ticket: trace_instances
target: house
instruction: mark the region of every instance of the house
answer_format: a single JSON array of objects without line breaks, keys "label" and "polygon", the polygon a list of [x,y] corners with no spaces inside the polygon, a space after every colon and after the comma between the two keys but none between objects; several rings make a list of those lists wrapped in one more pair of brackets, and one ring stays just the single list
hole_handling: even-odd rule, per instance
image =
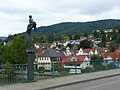
[{"label": "house", "polygon": [[90,56],[99,54],[98,53],[97,48],[92,48],[84,49],[80,48],[78,52],[77,51],[76,55],[89,55]]},{"label": "house", "polygon": [[78,51],[77,49],[76,55],[84,55],[84,52],[82,48],[81,47]]},{"label": "house", "polygon": [[119,64],[120,60],[120,52],[109,52],[105,53],[105,54],[103,59],[106,64],[111,64],[109,63],[113,62],[117,65],[116,66],[120,67],[120,62]]},{"label": "house", "polygon": [[61,54],[54,49],[50,49],[43,52],[43,53],[39,55],[39,53],[36,58],[36,63],[38,64],[37,67],[40,68],[38,67],[43,67],[47,70],[51,70],[52,64],[52,62],[60,62],[61,60]]},{"label": "house", "polygon": [[81,36],[80,38],[80,42],[81,41],[88,39],[88,37],[86,36]]},{"label": "house", "polygon": [[120,52],[107,52],[106,54],[105,52],[104,59],[105,60],[115,60],[120,59]]},{"label": "house", "polygon": [[113,31],[113,29],[104,29],[103,31],[106,33],[112,33]]},{"label": "house", "polygon": [[35,53],[36,56],[38,56],[42,54],[42,52],[43,54],[45,50],[41,49],[37,49]]},{"label": "house", "polygon": [[66,50],[65,54],[66,52],[66,56],[68,56],[72,55],[72,53],[69,47],[67,47]]},{"label": "house", "polygon": [[102,48],[102,50],[106,53],[110,50],[107,48]]},{"label": "house", "polygon": [[90,58],[89,57],[85,55],[81,55],[77,56],[78,55],[72,55],[74,56],[69,56],[65,58],[62,59],[62,68],[66,68],[75,69],[75,65],[76,63],[76,68],[79,69],[85,69],[87,67],[91,67],[90,62]]},{"label": "house", "polygon": [[96,32],[100,32],[100,30],[93,30],[92,33]]},{"label": "house", "polygon": [[92,34],[88,34],[88,38],[91,39],[95,38],[94,37],[94,35]]},{"label": "house", "polygon": [[57,43],[55,41],[51,44],[50,48],[53,49],[51,48],[56,48],[57,47]]},{"label": "house", "polygon": [[39,45],[35,44],[34,45],[36,49],[39,49]]},{"label": "house", "polygon": [[98,44],[102,42],[101,39],[102,38],[95,38],[97,39],[93,39],[92,42],[98,45]]}]

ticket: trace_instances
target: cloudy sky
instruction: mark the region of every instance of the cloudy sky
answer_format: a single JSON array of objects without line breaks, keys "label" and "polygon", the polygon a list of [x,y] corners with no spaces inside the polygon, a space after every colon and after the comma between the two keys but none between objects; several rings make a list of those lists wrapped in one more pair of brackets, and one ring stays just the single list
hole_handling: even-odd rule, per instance
[{"label": "cloudy sky", "polygon": [[0,36],[8,36],[9,34],[13,34],[18,33],[25,32],[28,24],[28,16],[31,14],[33,17],[34,21],[36,21],[37,25],[37,27],[51,25],[56,23],[65,22],[82,22],[98,20],[105,19],[120,19],[120,0],[0,0]]}]

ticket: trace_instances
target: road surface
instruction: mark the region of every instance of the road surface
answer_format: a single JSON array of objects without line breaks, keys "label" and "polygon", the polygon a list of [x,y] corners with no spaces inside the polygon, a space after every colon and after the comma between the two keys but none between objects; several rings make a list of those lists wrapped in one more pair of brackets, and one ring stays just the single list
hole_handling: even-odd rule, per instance
[{"label": "road surface", "polygon": [[113,76],[115,77],[111,77],[97,80],[87,82],[83,83],[75,84],[67,86],[59,87],[60,88],[50,89],[53,90],[120,90],[120,76]]}]

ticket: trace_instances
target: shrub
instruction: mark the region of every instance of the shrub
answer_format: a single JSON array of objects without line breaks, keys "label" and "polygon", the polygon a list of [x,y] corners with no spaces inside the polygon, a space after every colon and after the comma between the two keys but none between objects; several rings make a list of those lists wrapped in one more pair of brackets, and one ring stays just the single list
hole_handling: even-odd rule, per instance
[{"label": "shrub", "polygon": [[113,69],[117,68],[117,67],[113,61],[112,63],[111,63],[107,65],[108,69]]},{"label": "shrub", "polygon": [[84,73],[93,72],[94,70],[94,68],[88,67],[84,68],[86,69],[82,69],[82,73]]}]

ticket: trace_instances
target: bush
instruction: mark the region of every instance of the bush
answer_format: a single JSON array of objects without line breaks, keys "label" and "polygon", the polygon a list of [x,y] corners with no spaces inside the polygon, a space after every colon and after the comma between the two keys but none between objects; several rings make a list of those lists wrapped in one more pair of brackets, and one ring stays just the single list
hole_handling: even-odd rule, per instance
[{"label": "bush", "polygon": [[117,68],[117,67],[113,61],[112,63],[111,63],[107,65],[108,69],[113,69]]},{"label": "bush", "polygon": [[44,67],[39,67],[39,69],[37,69],[37,72],[40,73],[44,73],[45,70]]},{"label": "bush", "polygon": [[93,72],[94,70],[94,68],[88,67],[84,68],[86,69],[82,69],[82,73],[84,73]]},{"label": "bush", "polygon": [[6,62],[4,66],[5,71],[4,71],[7,76],[7,78],[12,79],[15,77],[15,68],[12,66],[14,65],[12,65],[8,62]]},{"label": "bush", "polygon": [[93,68],[95,68],[95,71],[99,71],[104,70],[106,69],[104,65],[97,65]]},{"label": "bush", "polygon": [[61,76],[69,75],[69,70],[71,69],[67,68],[62,68],[64,69],[60,69],[59,72]]}]

